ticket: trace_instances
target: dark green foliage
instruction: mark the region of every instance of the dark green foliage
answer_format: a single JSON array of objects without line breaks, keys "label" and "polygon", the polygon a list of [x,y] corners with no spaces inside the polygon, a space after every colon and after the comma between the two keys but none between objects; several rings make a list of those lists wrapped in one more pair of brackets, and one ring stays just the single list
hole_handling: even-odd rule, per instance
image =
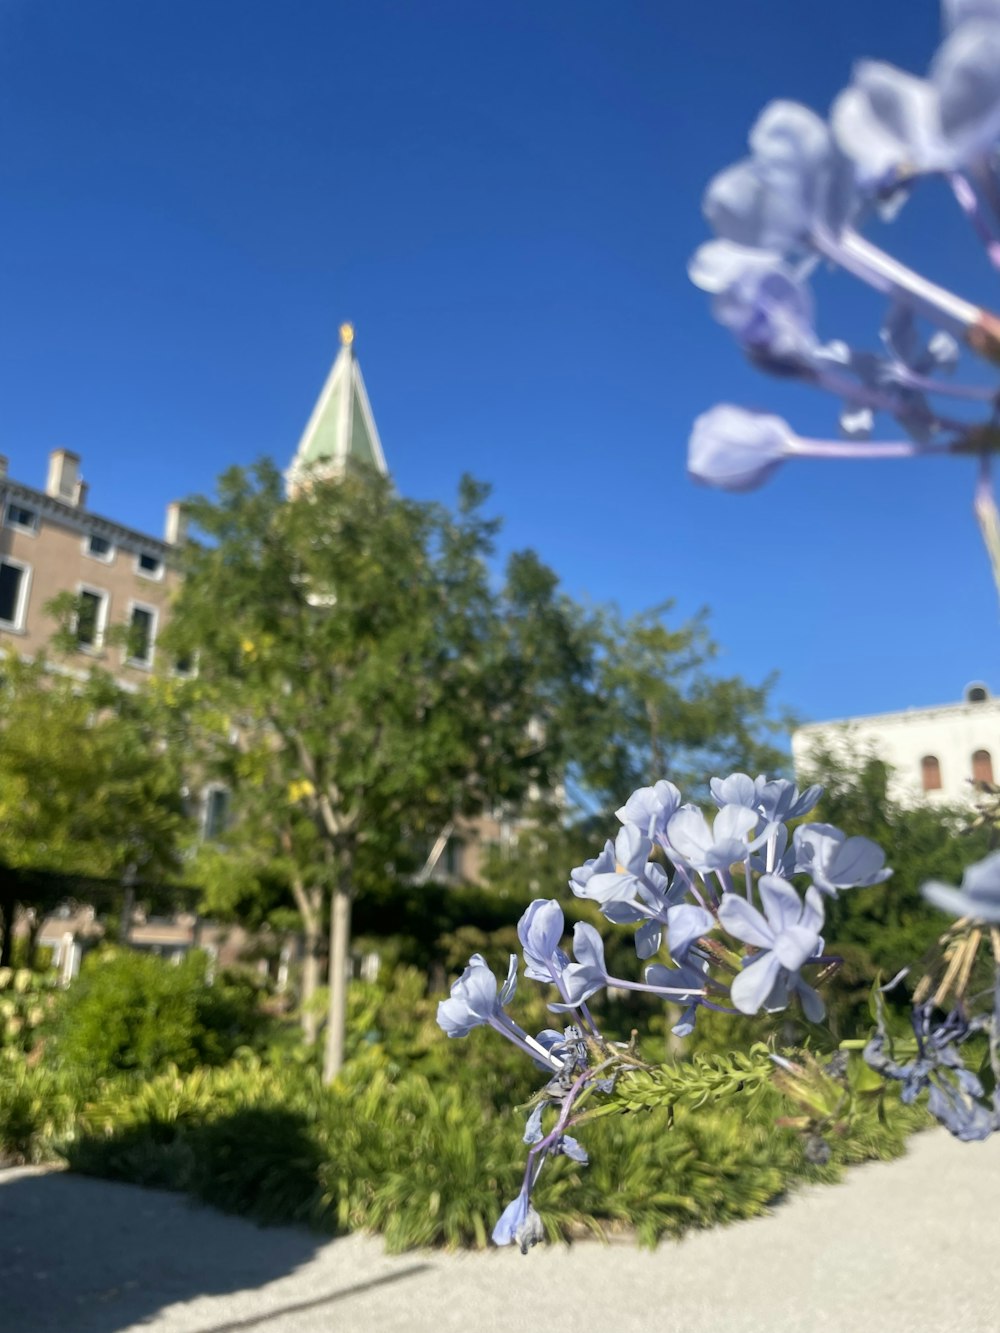
[{"label": "dark green foliage", "polygon": [[603,607],[588,621],[588,635],[594,651],[593,717],[582,717],[573,737],[571,776],[578,779],[609,815],[628,792],[666,777],[678,784],[690,799],[693,785],[702,787],[709,773],[725,774],[736,769],[777,773],[785,766],[785,756],[771,741],[789,728],[793,718],[772,716],[773,675],[756,687],[737,677],[718,677],[711,668],[719,650],[708,630],[706,611],[680,626],[669,623],[674,603],[668,602],[626,618],[616,606]]},{"label": "dark green foliage", "polygon": [[[893,977],[902,967],[913,967],[912,981],[920,977],[921,963],[949,924],[948,918],[928,906],[920,894],[921,885],[933,878],[958,885],[965,867],[986,855],[991,845],[988,827],[970,828],[969,811],[927,806],[901,807],[887,796],[888,768],[874,758],[862,761],[848,768],[827,756],[819,756],[811,776],[827,789],[819,805],[808,817],[811,821],[831,823],[853,835],[868,836],[881,846],[894,873],[886,883],[869,888],[852,889],[826,901],[825,937],[828,951],[844,957],[844,967],[826,992],[831,1026],[838,1037],[856,1036],[868,1023],[867,998],[873,976]],[[906,990],[901,986],[892,999],[905,1002]]]},{"label": "dark green foliage", "polygon": [[[64,1152],[71,1167],[94,1174],[189,1192],[205,1202],[265,1222],[310,1221],[329,1233],[374,1229],[392,1251],[437,1244],[483,1246],[503,1205],[517,1192],[524,1167],[523,1112],[495,1099],[509,1094],[483,1085],[455,1058],[451,1083],[395,1068],[382,1051],[370,1050],[347,1065],[339,1081],[324,1090],[314,1070],[269,1071],[252,1062],[189,1076],[166,1075],[145,1085],[125,1080],[80,1115],[80,1131]],[[845,1162],[899,1154],[907,1131],[924,1122],[921,1113],[894,1107],[886,1125],[872,1113],[858,1120],[842,1139],[834,1139],[830,1164],[819,1168],[807,1164],[802,1136],[774,1124],[785,1106],[772,1087],[754,1099],[731,1093],[714,1106],[661,1108],[598,1120],[578,1130],[592,1157],[587,1169],[563,1159],[545,1165],[536,1199],[552,1239],[631,1228],[645,1244],[683,1231],[758,1214],[800,1179],[835,1180]]]},{"label": "dark green foliage", "polygon": [[57,1077],[53,1072],[36,1065],[29,1065],[23,1057],[0,1060],[0,1166],[38,1162],[52,1157],[54,1147],[71,1129],[76,1106],[76,1096],[66,1081]]},{"label": "dark green foliage", "polygon": [[54,1025],[54,1057],[60,1067],[90,1079],[131,1072],[152,1076],[171,1064],[183,1071],[226,1062],[240,1046],[257,1043],[265,1036],[266,1021],[260,1012],[256,992],[245,980],[218,980],[210,987],[206,980],[207,957],[192,953],[177,966],[145,953],[105,950],[88,957],[79,979],[64,995]]},{"label": "dark green foliage", "polygon": [[95,670],[86,681],[53,672],[41,657],[27,664],[14,656],[5,659],[3,688],[0,692],[0,866],[120,880],[126,872],[139,879],[168,877],[179,868],[181,846],[190,829],[183,813],[181,770],[175,756],[160,744],[156,716],[145,693],[129,693],[107,675]]},{"label": "dark green foliage", "polygon": [[316,1076],[290,1069],[282,1079],[247,1053],[238,1063],[218,1070],[199,1070],[184,1077],[173,1070],[148,1083],[129,1077],[106,1087],[98,1098],[83,1105],[78,1114],[78,1133],[62,1150],[71,1168],[87,1174],[187,1192],[204,1202],[264,1224],[307,1220],[316,1200],[321,1141],[312,1130],[313,1112],[307,1108],[304,1093]]},{"label": "dark green foliage", "polygon": [[192,1132],[193,1164],[189,1189],[201,1201],[248,1217],[263,1224],[307,1220],[314,1203],[314,1195],[322,1158],[320,1145],[303,1115],[278,1105],[251,1105],[210,1120]]},{"label": "dark green foliage", "polygon": [[[484,1246],[501,1209],[519,1189],[525,1161],[525,1105],[539,1087],[539,1071],[489,1031],[477,1030],[464,1040],[447,1040],[433,1022],[434,1004],[418,972],[400,968],[390,986],[355,985],[351,995],[350,1059],[333,1086],[323,1087],[316,1065],[287,1057],[273,1065],[246,1051],[223,1067],[164,1072],[150,1079],[131,1072],[93,1087],[17,1065],[0,1070],[0,1147],[10,1160],[33,1160],[59,1152],[73,1169],[109,1178],[185,1191],[199,1200],[267,1223],[306,1221],[329,1233],[377,1230],[394,1251],[421,1245]],[[662,1236],[758,1214],[800,1180],[835,1180],[846,1162],[897,1155],[908,1132],[926,1120],[922,1112],[888,1100],[884,1120],[872,1104],[828,1136],[832,1160],[822,1167],[808,1165],[805,1134],[776,1122],[801,1108],[777,1090],[765,1052],[757,1048],[746,1055],[708,1056],[667,1066],[652,1075],[633,1075],[623,1093],[633,1110],[581,1123],[575,1132],[592,1157],[586,1169],[564,1158],[546,1163],[535,1196],[551,1239],[630,1229],[647,1245]],[[532,1030],[547,1021],[542,995],[530,991],[518,1000],[518,1016]]]},{"label": "dark green foliage", "polygon": [[454,933],[468,927],[485,933],[506,930],[516,933],[512,924],[536,894],[525,888],[519,893],[501,893],[471,885],[447,886],[433,882],[417,885],[383,876],[381,881],[360,892],[354,904],[353,917],[355,936],[378,940],[390,937],[398,943],[400,961],[427,969],[437,962],[453,968],[455,963],[444,940]]}]

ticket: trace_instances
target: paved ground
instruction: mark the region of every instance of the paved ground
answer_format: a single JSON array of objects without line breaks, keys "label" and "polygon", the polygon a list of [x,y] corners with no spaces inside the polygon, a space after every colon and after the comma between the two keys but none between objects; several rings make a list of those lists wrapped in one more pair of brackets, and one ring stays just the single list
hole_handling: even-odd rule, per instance
[{"label": "paved ground", "polygon": [[454,1255],[430,1251],[389,1258],[376,1240],[358,1237],[329,1242],[292,1228],[266,1230],[189,1204],[177,1196],[29,1168],[0,1173],[0,1333],[123,1333],[141,1329],[164,1333],[363,1333],[405,1329],[407,1333],[604,1333],[860,1333],[998,1333],[1000,1323],[1000,1137],[984,1145],[961,1145],[939,1132],[918,1136],[905,1160],[856,1168],[841,1186],[804,1190],[765,1218],[697,1234],[649,1253],[621,1243],[605,1247],[591,1241],[522,1255],[510,1250]]}]

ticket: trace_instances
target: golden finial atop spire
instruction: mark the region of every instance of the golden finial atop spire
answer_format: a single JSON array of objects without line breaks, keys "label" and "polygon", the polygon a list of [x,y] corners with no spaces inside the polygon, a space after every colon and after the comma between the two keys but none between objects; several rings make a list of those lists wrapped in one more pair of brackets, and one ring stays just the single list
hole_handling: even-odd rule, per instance
[{"label": "golden finial atop spire", "polygon": [[353,344],[355,334],[353,325],[349,322],[346,322],[341,325],[339,330],[341,345],[347,348]]}]

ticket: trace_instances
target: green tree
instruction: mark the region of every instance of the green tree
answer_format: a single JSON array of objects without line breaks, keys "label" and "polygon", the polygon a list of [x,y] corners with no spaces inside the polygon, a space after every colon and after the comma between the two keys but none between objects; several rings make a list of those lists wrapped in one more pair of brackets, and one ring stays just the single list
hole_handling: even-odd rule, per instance
[{"label": "green tree", "polygon": [[708,631],[706,610],[676,627],[669,622],[674,603],[667,602],[646,611],[626,617],[614,606],[593,613],[590,635],[595,651],[593,692],[597,714],[582,731],[575,749],[574,770],[580,784],[608,814],[633,790],[667,776],[688,794],[704,793],[710,776],[741,770],[775,773],[787,767],[787,756],[771,742],[775,734],[786,733],[793,720],[787,715],[774,716],[771,695],[776,679],[773,675],[755,687],[737,676],[717,676],[711,668],[720,650]]},{"label": "green tree", "polygon": [[4,936],[0,962],[5,962],[11,947],[13,912],[25,882],[42,871],[56,889],[62,876],[89,877],[120,882],[124,879],[155,880],[177,872],[188,826],[183,809],[181,770],[159,733],[156,713],[142,696],[121,689],[111,678],[99,672],[84,681],[51,670],[42,658],[29,663],[10,656],[4,660],[0,700],[0,863],[5,883],[3,894]]},{"label": "green tree", "polygon": [[[329,928],[330,1006],[325,1067],[331,1077],[342,1060],[346,968],[352,897],[414,867],[414,849],[432,840],[450,821],[500,807],[515,811],[569,783],[589,806],[609,814],[632,788],[667,774],[682,777],[710,760],[772,767],[777,753],[767,744],[770,681],[758,687],[708,674],[715,649],[702,618],[675,629],[667,625],[668,606],[627,620],[613,608],[584,609],[560,590],[556,576],[530,551],[510,557],[502,583],[490,571],[498,522],[481,515],[486,488],[464,480],[456,510],[399,498],[386,479],[358,469],[337,480],[317,480],[288,500],[276,467],[266,462],[223,474],[216,498],[196,497],[186,507],[199,541],[188,548],[184,581],[167,635],[175,653],[198,657],[198,675],[183,690],[189,751],[197,737],[203,766],[228,775],[236,794],[238,817],[227,854],[241,884],[264,871],[288,886],[307,936],[306,990],[315,984],[323,924]],[[226,856],[202,856],[210,900],[234,899],[225,882]],[[566,822],[566,802],[549,800],[553,819]]]},{"label": "green tree", "polygon": [[480,515],[485,488],[464,481],[456,511],[399,498],[384,478],[357,470],[336,481],[316,480],[290,501],[272,463],[224,473],[216,500],[198,497],[186,505],[190,522],[203,541],[191,544],[169,634],[176,651],[197,654],[198,675],[183,692],[209,766],[234,736],[238,796],[254,832],[284,858],[297,905],[312,938],[323,913],[329,916],[330,1002],[324,1070],[332,1078],[342,1061],[351,900],[356,890],[393,872],[409,848],[434,835],[454,816],[467,817],[553,784],[565,758],[564,721],[573,692],[584,697],[588,652],[582,629],[556,591],[554,578],[531,556],[512,561],[505,585],[496,589],[489,566],[497,523]]},{"label": "green tree", "polygon": [[903,967],[911,967],[914,982],[921,975],[921,963],[948,925],[948,919],[924,902],[920,886],[932,879],[958,884],[965,867],[987,855],[992,830],[982,825],[974,827],[974,814],[967,808],[920,804],[906,807],[889,795],[890,767],[869,753],[837,757],[827,752],[814,755],[807,780],[823,783],[824,795],[808,820],[833,824],[852,836],[867,836],[882,846],[894,875],[882,885],[848,890],[825,902],[827,950],[844,958],[843,974],[829,992],[835,1003],[834,1016],[845,1033],[866,1022],[868,992],[875,973],[891,978]]},{"label": "green tree", "polygon": [[319,985],[326,908],[333,886],[317,822],[311,818],[304,800],[310,783],[287,778],[287,760],[267,726],[241,727],[234,745],[230,726],[215,736],[212,776],[222,780],[236,797],[237,816],[216,840],[202,842],[190,866],[190,879],[202,890],[202,909],[211,917],[236,921],[250,930],[301,928],[304,946],[300,992],[300,1012],[305,1042],[312,1046],[318,1034],[318,1013],[311,1001]]}]

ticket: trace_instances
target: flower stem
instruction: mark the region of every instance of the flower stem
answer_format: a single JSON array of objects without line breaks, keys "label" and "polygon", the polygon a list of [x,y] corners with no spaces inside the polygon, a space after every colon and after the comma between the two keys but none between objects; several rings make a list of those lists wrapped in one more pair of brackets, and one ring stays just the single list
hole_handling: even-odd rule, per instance
[{"label": "flower stem", "polygon": [[915,309],[936,323],[968,339],[980,325],[986,312],[919,274],[851,229],[846,229],[838,239],[822,232],[813,236],[814,244],[821,254],[876,290]]},{"label": "flower stem", "polygon": [[681,996],[704,996],[706,992],[702,989],[693,989],[689,987],[662,987],[644,983],[632,982],[608,976],[606,980],[608,986],[618,989],[632,990],[666,996],[672,995]]},{"label": "flower stem", "polygon": [[[896,415],[905,409],[905,404],[890,392],[881,392],[833,372],[821,371],[816,374],[814,382],[820,387],[856,405]],[[938,428],[960,431],[967,429],[969,423],[956,419],[934,413],[932,419]],[[932,381],[928,381],[935,388],[939,387]]]},{"label": "flower stem", "polygon": [[956,200],[970,222],[983,245],[990,261],[994,267],[1000,270],[1000,244],[984,214],[972,183],[960,172],[947,172],[947,179]]},{"label": "flower stem", "polygon": [[507,1016],[491,1017],[488,1024],[534,1059],[538,1059],[556,1072],[563,1068],[563,1064],[553,1056],[539,1043],[522,1029]]},{"label": "flower stem", "polygon": [[907,441],[900,441],[881,443],[856,443],[837,440],[820,440],[798,437],[791,447],[791,452],[801,457],[852,459],[883,459],[914,456],[932,452],[951,452],[951,446],[921,447]]},{"label": "flower stem", "polygon": [[981,455],[979,476],[975,494],[973,507],[990,563],[998,595],[1000,595],[1000,520],[993,485],[989,455]]},{"label": "flower stem", "polygon": [[[901,364],[893,364],[893,381],[903,387],[914,389],[927,394],[938,395],[973,402],[995,403],[998,397],[998,390],[987,385],[974,385],[945,382],[913,371]],[[962,423],[963,427],[968,423]]]}]

